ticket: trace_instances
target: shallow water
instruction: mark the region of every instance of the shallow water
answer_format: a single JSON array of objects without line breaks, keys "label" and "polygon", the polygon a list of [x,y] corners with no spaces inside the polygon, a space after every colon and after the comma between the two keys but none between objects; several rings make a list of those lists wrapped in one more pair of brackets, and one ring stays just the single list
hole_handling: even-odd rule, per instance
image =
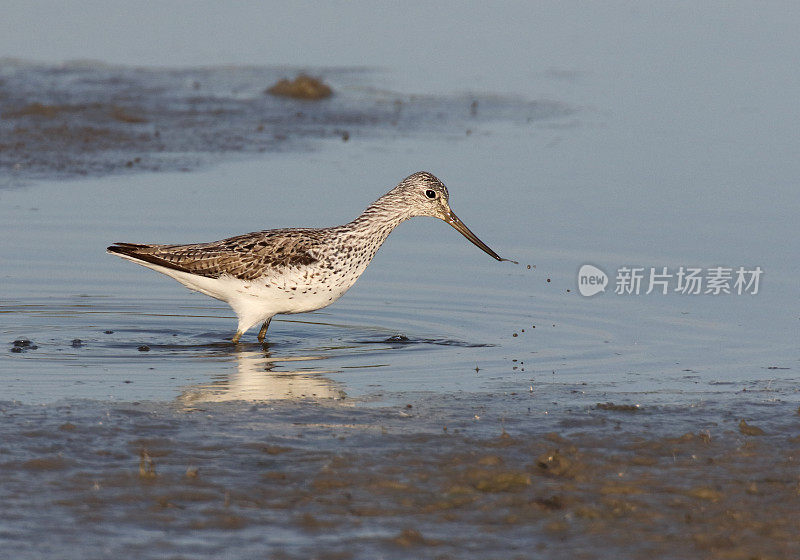
[{"label": "shallow water", "polygon": [[[197,121],[217,127],[201,149],[192,143],[197,126],[175,127],[187,98],[174,94],[177,109],[163,104],[193,71],[149,71],[87,66],[59,71],[22,65],[13,79],[32,88],[51,72],[74,79],[56,83],[79,101],[40,100],[84,109],[67,111],[70,120],[98,107],[92,93],[136,81],[147,123],[107,122],[108,127],[152,127],[163,118],[175,135],[163,153],[149,142],[65,153],[59,167],[48,164],[53,145],[34,144],[35,165],[4,165],[0,191],[2,383],[0,539],[22,559],[64,553],[63,543],[74,543],[74,557],[104,557],[133,550],[138,557],[268,554],[276,558],[425,557],[477,558],[555,553],[573,557],[784,558],[797,554],[798,350],[798,241],[795,228],[797,160],[780,159],[786,135],[752,147],[748,114],[728,122],[726,144],[700,158],[683,142],[706,137],[703,121],[666,131],[624,107],[486,96],[444,95],[429,99],[380,91],[378,73],[326,70],[340,94],[317,126],[282,121],[281,138],[253,150],[257,126],[247,115],[273,110],[256,85],[281,75],[276,69],[207,69],[202,84],[215,83],[214,99],[230,111],[197,104]],[[332,307],[309,314],[276,317],[262,346],[252,330],[236,348],[228,342],[236,323],[228,307],[103,251],[112,241],[193,243],[270,227],[323,226],[346,222],[406,175],[421,168],[435,172],[449,187],[453,209],[491,248],[521,264],[496,263],[441,222],[416,218],[394,232],[357,285]],[[616,295],[614,271],[625,267],[761,267],[765,272],[756,295]],[[587,298],[578,294],[578,268],[593,263],[612,277],[606,293]],[[351,114],[356,106],[359,116],[344,142],[336,111]],[[401,125],[384,111],[402,97]],[[60,126],[57,115],[25,126]],[[763,182],[764,161],[772,164],[769,183]],[[225,140],[238,134],[245,150]],[[747,152],[754,165],[735,164]]]}]

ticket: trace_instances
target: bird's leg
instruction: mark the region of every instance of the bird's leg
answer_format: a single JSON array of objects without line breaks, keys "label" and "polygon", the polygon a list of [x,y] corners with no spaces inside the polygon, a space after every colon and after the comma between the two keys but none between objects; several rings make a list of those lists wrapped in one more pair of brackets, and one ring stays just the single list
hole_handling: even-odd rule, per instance
[{"label": "bird's leg", "polygon": [[271,316],[263,324],[259,332],[257,337],[259,342],[263,343],[264,340],[266,335],[267,330],[271,320]]},{"label": "bird's leg", "polygon": [[233,335],[232,342],[237,345],[243,333],[241,330],[237,330],[237,331],[234,336]]}]

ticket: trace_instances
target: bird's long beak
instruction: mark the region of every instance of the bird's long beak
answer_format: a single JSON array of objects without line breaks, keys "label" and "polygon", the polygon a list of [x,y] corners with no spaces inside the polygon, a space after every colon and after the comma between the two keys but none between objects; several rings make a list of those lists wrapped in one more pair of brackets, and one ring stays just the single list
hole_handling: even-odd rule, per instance
[{"label": "bird's long beak", "polygon": [[502,258],[484,243],[458,218],[452,210],[447,210],[445,221],[475,245],[492,257],[499,261],[506,261],[518,264],[516,261]]}]

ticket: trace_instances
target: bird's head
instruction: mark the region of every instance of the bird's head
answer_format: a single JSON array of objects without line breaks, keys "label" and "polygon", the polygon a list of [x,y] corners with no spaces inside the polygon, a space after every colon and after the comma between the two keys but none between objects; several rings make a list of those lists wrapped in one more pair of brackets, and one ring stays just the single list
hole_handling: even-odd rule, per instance
[{"label": "bird's head", "polygon": [[396,195],[401,201],[409,217],[420,216],[429,216],[443,220],[449,224],[482,250],[499,261],[509,261],[500,257],[474,234],[467,227],[450,208],[448,191],[445,185],[431,173],[422,171],[413,174],[403,180],[390,194]]}]

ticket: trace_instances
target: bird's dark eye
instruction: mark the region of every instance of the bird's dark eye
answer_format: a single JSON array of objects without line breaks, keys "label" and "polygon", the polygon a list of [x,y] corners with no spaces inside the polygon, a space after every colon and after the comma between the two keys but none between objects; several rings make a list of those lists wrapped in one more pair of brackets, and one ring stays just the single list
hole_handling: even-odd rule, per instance
[{"label": "bird's dark eye", "polygon": [[434,190],[428,189],[425,193],[428,198],[433,199],[436,197],[436,194]]}]

